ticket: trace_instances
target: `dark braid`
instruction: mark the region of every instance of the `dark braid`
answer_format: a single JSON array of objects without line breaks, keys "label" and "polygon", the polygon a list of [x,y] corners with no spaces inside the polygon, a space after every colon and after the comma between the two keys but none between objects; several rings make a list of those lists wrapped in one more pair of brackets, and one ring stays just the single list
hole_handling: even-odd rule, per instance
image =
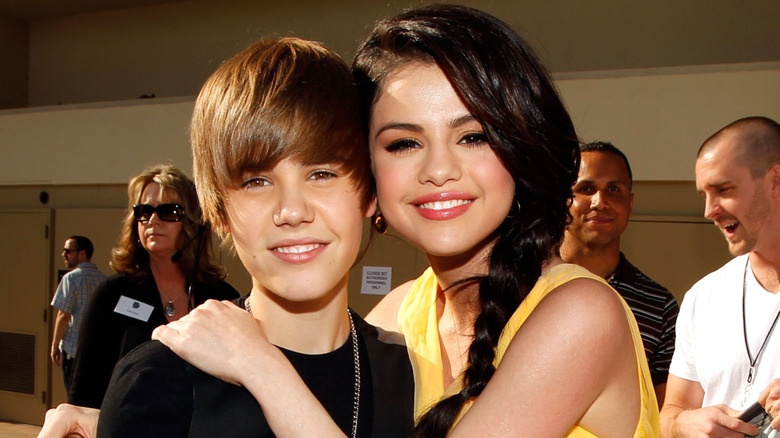
[{"label": "dark braid", "polygon": [[385,78],[394,71],[412,62],[434,63],[442,70],[465,105],[481,124],[492,148],[515,182],[515,202],[510,215],[494,232],[495,242],[488,261],[489,269],[486,276],[459,282],[478,282],[480,311],[474,323],[474,338],[468,352],[469,366],[464,372],[464,390],[441,401],[420,418],[414,436],[435,437],[446,435],[466,401],[480,395],[494,373],[495,348],[506,323],[537,282],[545,262],[556,253],[569,217],[568,207],[579,164],[579,147],[573,125],[544,67],[522,38],[507,25],[493,16],[471,8],[452,5],[432,5],[409,11],[379,23],[357,52],[353,65],[353,72],[363,95],[365,108],[370,109]]}]

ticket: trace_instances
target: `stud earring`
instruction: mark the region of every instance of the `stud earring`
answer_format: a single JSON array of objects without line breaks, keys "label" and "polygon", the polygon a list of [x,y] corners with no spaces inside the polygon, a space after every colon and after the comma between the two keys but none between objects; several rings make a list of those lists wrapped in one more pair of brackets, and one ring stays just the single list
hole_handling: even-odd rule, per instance
[{"label": "stud earring", "polygon": [[388,225],[384,217],[381,212],[380,212],[373,216],[373,224],[375,229],[379,234],[383,234],[387,231]]}]

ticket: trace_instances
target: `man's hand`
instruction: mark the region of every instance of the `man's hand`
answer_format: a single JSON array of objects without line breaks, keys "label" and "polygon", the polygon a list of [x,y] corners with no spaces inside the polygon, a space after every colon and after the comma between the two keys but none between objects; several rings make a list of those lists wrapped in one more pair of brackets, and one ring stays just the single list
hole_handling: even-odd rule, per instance
[{"label": "man's hand", "polygon": [[755,435],[759,432],[757,428],[738,419],[740,412],[734,410],[723,404],[709,407],[701,408],[704,394],[702,387],[698,382],[685,379],[670,374],[667,383],[665,402],[660,412],[661,428],[661,438],[711,437],[727,437],[742,438],[746,435]]},{"label": "man's hand", "polygon": [[676,417],[676,433],[671,436],[682,437],[703,437],[744,438],[744,436],[756,435],[759,431],[756,427],[742,421],[737,418],[740,412],[733,410],[724,404],[704,408],[681,410]]},{"label": "man's hand", "polygon": [[59,348],[58,345],[52,345],[50,355],[53,363],[58,366],[61,366],[61,353]]},{"label": "man's hand", "polygon": [[764,408],[773,418],[771,425],[773,429],[780,430],[780,379],[776,379],[771,382],[767,388],[763,390],[759,397],[758,401]]},{"label": "man's hand", "polygon": [[92,438],[96,436],[97,427],[100,410],[67,404],[60,404],[57,408],[48,410],[45,416],[45,422],[37,438]]}]

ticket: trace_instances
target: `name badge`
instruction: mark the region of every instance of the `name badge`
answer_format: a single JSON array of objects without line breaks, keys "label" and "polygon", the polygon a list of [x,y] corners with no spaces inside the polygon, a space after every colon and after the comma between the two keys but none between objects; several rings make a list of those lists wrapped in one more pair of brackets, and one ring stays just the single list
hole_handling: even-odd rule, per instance
[{"label": "name badge", "polygon": [[114,310],[114,312],[142,321],[147,322],[154,308],[153,306],[125,296],[121,296]]}]

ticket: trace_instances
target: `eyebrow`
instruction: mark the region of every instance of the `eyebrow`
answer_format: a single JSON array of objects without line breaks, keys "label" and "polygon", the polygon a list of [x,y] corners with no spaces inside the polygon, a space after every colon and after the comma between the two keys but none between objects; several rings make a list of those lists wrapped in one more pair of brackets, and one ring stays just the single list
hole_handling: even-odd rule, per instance
[{"label": "eyebrow", "polygon": [[718,189],[728,185],[734,184],[729,180],[725,180],[727,181],[721,181],[719,182],[706,184],[703,190],[699,190],[699,193],[703,193],[707,188],[711,188]]},{"label": "eyebrow", "polygon": [[[613,180],[609,180],[606,184],[608,185],[612,184],[617,185],[621,185],[630,186],[630,182],[618,179],[617,179]],[[596,182],[595,180],[589,179],[582,179],[584,180],[580,180],[576,181],[575,185],[584,184],[595,184]]]},{"label": "eyebrow", "polygon": [[469,113],[451,120],[446,125],[451,128],[456,128],[461,126],[469,122],[476,120],[476,117]]},{"label": "eyebrow", "polygon": [[[402,130],[416,132],[423,132],[423,128],[420,124],[398,122],[394,123],[391,122],[381,127],[373,138],[376,138],[385,131],[390,130]],[[448,128],[456,128],[473,121],[477,120],[475,116],[469,113],[450,120],[446,124]]]},{"label": "eyebrow", "polygon": [[416,132],[422,132],[423,128],[419,125],[410,123],[402,123],[389,123],[385,125],[379,129],[374,137],[375,138],[379,137],[382,133],[388,130],[400,130]]}]

